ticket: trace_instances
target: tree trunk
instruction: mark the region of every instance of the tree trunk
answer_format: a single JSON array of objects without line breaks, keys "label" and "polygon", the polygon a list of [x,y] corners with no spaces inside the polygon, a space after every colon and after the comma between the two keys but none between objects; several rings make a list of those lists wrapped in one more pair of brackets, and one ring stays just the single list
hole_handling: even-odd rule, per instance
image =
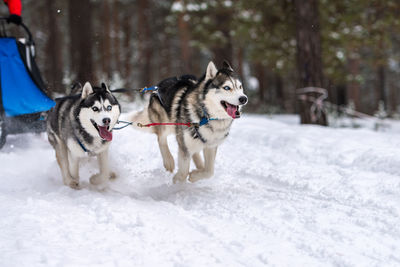
[{"label": "tree trunk", "polygon": [[278,102],[280,107],[284,112],[285,108],[285,94],[284,90],[282,77],[280,74],[276,73],[275,75],[276,93],[277,102]]},{"label": "tree trunk", "polygon": [[233,53],[233,43],[231,35],[231,30],[232,12],[230,9],[223,7],[217,7],[215,19],[216,19],[216,25],[219,25],[218,29],[222,33],[223,37],[222,41],[216,43],[212,49],[214,56],[215,62],[218,66],[222,66],[223,61],[226,60],[232,63]]},{"label": "tree trunk", "polygon": [[256,77],[258,81],[258,83],[259,97],[258,102],[260,106],[264,104],[265,102],[266,87],[265,82],[265,68],[259,61],[257,64],[256,62],[255,69]]},{"label": "tree trunk", "polygon": [[110,5],[109,0],[103,0],[102,2],[102,6],[101,35],[101,56],[102,54],[100,61],[102,67],[102,71],[101,75],[107,79],[108,80],[111,76],[111,36],[110,38],[111,30],[111,16]]},{"label": "tree trunk", "polygon": [[173,74],[171,67],[171,59],[172,61],[171,52],[171,48],[170,37],[168,36],[168,32],[163,34],[162,47],[161,45],[162,56],[160,59],[161,64],[160,69],[160,76],[163,78],[172,76],[177,74]]},{"label": "tree trunk", "polygon": [[352,78],[347,87],[348,92],[347,93],[348,100],[354,101],[353,102],[357,111],[361,111],[360,100],[360,84],[358,80],[358,76],[360,75],[360,59],[358,53],[354,52],[350,52],[353,53],[350,55],[349,62],[349,71],[351,75],[351,79]]},{"label": "tree trunk", "polygon": [[[379,103],[381,102],[384,104],[384,108],[387,109],[387,104],[385,90],[385,81],[386,83],[385,69],[387,62],[387,47],[385,44],[385,30],[381,25],[376,29],[377,33],[378,40],[377,45],[378,48],[377,53],[377,85],[375,90],[376,92],[375,96],[376,98],[376,109],[380,108],[379,107]],[[385,15],[384,1],[377,1],[374,6],[375,10],[375,23],[384,19]]]},{"label": "tree trunk", "polygon": [[[191,73],[192,69],[191,68],[191,53],[189,43],[190,39],[190,35],[189,26],[187,20],[185,20],[186,11],[184,10],[178,14],[178,24],[180,43],[181,48],[182,72],[184,72]],[[183,7],[184,5],[185,7],[185,1],[181,0],[180,1]]]},{"label": "tree trunk", "polygon": [[115,71],[120,72],[121,66],[121,60],[120,39],[120,31],[121,25],[120,21],[121,7],[119,0],[113,0],[113,36],[112,34],[113,40],[113,46],[112,44],[113,50],[113,66],[112,71],[114,72]]},{"label": "tree trunk", "polygon": [[[324,87],[322,68],[320,26],[319,21],[318,0],[294,0],[295,7],[296,25],[297,57],[298,83],[298,87],[302,88],[307,87]],[[315,121],[312,120],[311,107],[313,103],[308,100],[300,102],[300,108],[301,124],[312,124],[327,125],[326,113],[322,112]],[[319,96],[313,92],[307,95],[311,99]]]},{"label": "tree trunk", "polygon": [[124,33],[123,44],[123,75],[125,82],[125,86],[132,86],[133,78],[132,68],[133,48],[131,40],[132,38],[132,27],[130,17],[131,15],[129,11],[131,11],[129,7],[129,6],[124,5],[124,13],[122,25],[122,29]]},{"label": "tree trunk", "polygon": [[91,5],[90,0],[69,0],[69,23],[70,45],[70,54],[71,62],[70,66],[71,72],[77,81],[83,83],[86,81],[97,82],[93,70],[93,64],[92,47],[93,43],[92,36],[92,26]]},{"label": "tree trunk", "polygon": [[385,68],[383,65],[379,65],[377,68],[377,77],[376,96],[376,109],[380,108],[379,107],[379,103],[382,102],[384,103],[385,110],[387,107],[385,92]]},{"label": "tree trunk", "polygon": [[149,0],[138,0],[138,29],[137,27],[138,33],[138,41],[139,59],[137,63],[140,67],[140,87],[148,86],[152,84],[152,76],[151,63],[153,52],[151,45],[151,34],[149,18],[150,2]]},{"label": "tree trunk", "polygon": [[236,69],[239,76],[242,80],[241,80],[243,84],[244,88],[246,88],[246,81],[244,79],[245,75],[244,77],[243,61],[244,63],[244,49],[241,45],[237,50],[237,69]]},{"label": "tree trunk", "polygon": [[389,90],[390,108],[391,115],[397,113],[398,88],[397,89],[396,83],[392,82],[390,84]]},{"label": "tree trunk", "polygon": [[48,39],[46,45],[47,56],[46,59],[46,71],[47,75],[46,76],[49,87],[51,92],[64,92],[64,87],[62,86],[63,72],[63,64],[61,46],[62,41],[59,32],[57,16],[57,12],[54,4],[54,0],[46,0],[46,7],[48,14],[48,19],[47,23],[48,27]]}]

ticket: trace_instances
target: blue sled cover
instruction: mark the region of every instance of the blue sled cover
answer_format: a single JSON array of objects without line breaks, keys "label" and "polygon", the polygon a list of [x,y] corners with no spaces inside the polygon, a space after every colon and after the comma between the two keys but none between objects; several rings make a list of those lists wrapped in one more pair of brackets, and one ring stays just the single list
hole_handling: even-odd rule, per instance
[{"label": "blue sled cover", "polygon": [[2,100],[1,102],[6,116],[15,116],[40,112],[50,110],[56,103],[51,99],[42,91],[39,88],[32,79],[20,55],[15,38],[0,38],[0,88]]}]

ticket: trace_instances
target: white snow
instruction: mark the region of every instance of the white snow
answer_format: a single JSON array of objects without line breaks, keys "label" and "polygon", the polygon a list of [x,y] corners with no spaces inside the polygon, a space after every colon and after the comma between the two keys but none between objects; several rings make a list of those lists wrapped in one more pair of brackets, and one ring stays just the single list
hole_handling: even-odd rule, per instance
[{"label": "white snow", "polygon": [[[193,184],[171,185],[172,175],[164,171],[155,136],[128,128],[115,133],[110,155],[113,168],[120,176],[103,191],[99,191],[88,184],[88,177],[97,171],[96,159],[83,160],[81,173],[82,190],[73,190],[63,185],[54,154],[45,134],[25,134],[9,136],[6,145],[0,152],[0,215],[0,266],[250,266],[400,266],[400,137],[397,131],[377,132],[366,129],[340,129],[294,125],[286,116],[282,122],[261,116],[247,115],[235,121],[228,140],[221,146],[217,154],[216,173],[213,178]],[[170,141],[174,156],[178,148],[172,137]]]}]

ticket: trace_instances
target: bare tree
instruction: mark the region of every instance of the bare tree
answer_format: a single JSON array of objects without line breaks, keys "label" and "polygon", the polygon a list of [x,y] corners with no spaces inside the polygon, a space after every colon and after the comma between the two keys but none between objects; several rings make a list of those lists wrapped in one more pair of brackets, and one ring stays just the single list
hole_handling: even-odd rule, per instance
[{"label": "bare tree", "polygon": [[123,11],[122,30],[124,34],[122,43],[123,51],[122,55],[123,59],[123,75],[125,82],[125,86],[129,86],[133,81],[132,65],[131,62],[133,57],[132,34],[132,24],[130,19],[131,15],[131,6],[128,4],[124,4],[123,7]]},{"label": "bare tree", "polygon": [[214,55],[215,62],[218,64],[222,64],[223,60],[227,60],[232,63],[233,53],[233,41],[231,35],[231,23],[233,14],[231,9],[224,7],[220,6],[215,9],[215,22],[218,26],[218,30],[222,34],[220,42],[216,42],[212,47],[212,51]]},{"label": "bare tree", "polygon": [[113,7],[112,12],[113,24],[112,37],[113,57],[112,55],[113,63],[113,71],[118,70],[120,70],[121,66],[121,52],[120,45],[121,41],[120,37],[121,25],[120,15],[122,10],[121,9],[121,3],[117,0],[113,0]]},{"label": "bare tree", "polygon": [[[298,86],[302,88],[307,87],[324,87],[324,81],[322,69],[321,48],[321,42],[319,18],[318,5],[318,0],[294,0],[295,8],[296,33],[297,51]],[[327,121],[325,113],[321,113],[317,118],[317,121],[312,119],[311,109],[312,103],[311,101],[301,101],[300,108],[301,124],[314,124],[327,125]],[[310,92],[309,97],[318,97]]]},{"label": "bare tree", "polygon": [[111,55],[111,35],[110,37],[111,29],[111,11],[110,4],[109,0],[104,0],[100,3],[102,3],[101,10],[102,17],[101,30],[101,54],[102,56],[100,60],[101,61],[102,71],[102,75],[108,80],[111,76],[111,62],[112,58]]},{"label": "bare tree", "polygon": [[266,98],[266,84],[265,82],[266,78],[265,67],[259,62],[258,61],[255,65],[255,74],[257,78],[258,82],[258,93],[259,93],[258,97],[258,101],[259,105],[261,105],[265,102]]},{"label": "bare tree", "polygon": [[[189,44],[190,38],[190,34],[189,27],[187,19],[187,15],[185,9],[183,9],[183,11],[179,13],[178,18],[178,22],[179,34],[181,50],[182,67],[182,71],[190,72],[191,70],[191,53]],[[185,1],[183,0],[178,1],[181,2],[182,6],[186,6]]]},{"label": "bare tree", "polygon": [[356,110],[360,111],[361,106],[360,99],[360,82],[358,81],[358,77],[360,74],[360,56],[357,51],[351,51],[350,53],[348,65],[350,76],[351,74],[351,80],[348,85],[347,90],[347,98],[352,101],[353,101]]},{"label": "bare tree", "polygon": [[70,46],[70,56],[71,60],[70,64],[71,72],[77,81],[83,82],[88,80],[90,81],[97,82],[95,78],[93,66],[93,61],[92,48],[93,44],[92,31],[92,12],[90,0],[69,0],[69,24]]},{"label": "bare tree", "polygon": [[48,38],[46,44],[46,50],[47,54],[46,61],[46,76],[50,91],[55,92],[53,91],[61,92],[65,91],[62,85],[63,71],[63,65],[61,45],[62,41],[62,37],[60,33],[58,24],[57,15],[57,9],[56,11],[54,0],[46,0],[47,19],[48,31]]},{"label": "bare tree", "polygon": [[149,18],[151,1],[147,0],[138,0],[137,10],[138,12],[138,21],[137,26],[138,38],[138,42],[139,58],[138,63],[140,66],[140,74],[141,80],[140,86],[146,86],[152,84],[152,78],[151,62],[153,55],[153,50],[151,44],[151,37],[150,16]]}]

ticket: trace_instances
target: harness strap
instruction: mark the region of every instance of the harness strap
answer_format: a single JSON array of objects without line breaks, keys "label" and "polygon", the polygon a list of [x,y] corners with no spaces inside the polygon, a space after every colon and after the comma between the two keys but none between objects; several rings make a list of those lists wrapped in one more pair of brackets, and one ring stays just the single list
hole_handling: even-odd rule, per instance
[{"label": "harness strap", "polygon": [[78,143],[84,152],[86,152],[90,153],[90,151],[86,149],[86,148],[83,144],[78,138],[78,137],[75,136],[75,138]]},{"label": "harness strap", "polygon": [[[201,106],[203,114],[199,122],[174,123],[151,123],[147,124],[137,123],[136,125],[141,128],[145,127],[162,126],[179,126],[194,127],[196,132],[198,136],[199,136],[201,140],[202,138],[198,130],[198,128],[207,124],[211,121],[216,120],[221,120],[217,118],[209,118],[209,115],[204,106]],[[163,105],[157,86],[153,86],[148,88],[147,87],[143,88],[141,92],[151,91],[155,91],[156,95],[160,101],[161,104]],[[119,123],[125,123],[125,125],[120,127],[114,127],[113,130],[119,130],[129,126],[133,124],[133,122],[121,121],[116,122]]]},{"label": "harness strap", "polygon": [[157,90],[153,93],[156,94],[157,97],[160,102],[161,106],[163,106],[165,109],[165,106],[160,94],[159,90]]},{"label": "harness strap", "polygon": [[198,138],[204,143],[208,142],[205,140],[207,139],[203,139],[205,138],[200,134],[199,129],[199,127],[194,127],[194,130]]},{"label": "harness strap", "polygon": [[125,125],[120,127],[114,127],[113,130],[120,130],[133,124],[132,122],[122,121],[118,120],[117,123],[117,124],[121,123],[125,123]]},{"label": "harness strap", "polygon": [[[199,127],[209,123],[209,121],[216,120],[220,120],[216,118],[210,118],[203,117],[200,122],[196,122],[178,123],[151,123],[147,124],[137,123],[137,126],[143,128],[143,127],[162,126],[183,126],[199,128]],[[120,127],[122,128],[126,127],[125,125],[124,127]],[[131,122],[130,124],[132,124]]]},{"label": "harness strap", "polygon": [[[216,120],[220,120],[217,118],[209,118],[209,116],[207,112],[204,107],[202,107],[203,115],[203,117],[201,117],[200,122],[196,122],[178,123],[151,123],[147,124],[137,123],[137,126],[143,128],[143,127],[162,126],[181,126],[194,127],[199,136],[201,135],[198,131],[199,127],[207,124],[211,121]],[[127,123],[129,124],[119,128],[113,128],[116,129],[122,129],[133,123],[128,122],[124,122],[122,121],[120,122]]]},{"label": "harness strap", "polygon": [[189,123],[153,123],[147,124],[137,123],[137,126],[140,127],[150,127],[154,126],[169,125],[180,125],[190,127],[195,124],[193,123],[187,122]]},{"label": "harness strap", "polygon": [[149,87],[145,87],[140,90],[141,93],[145,93],[147,91],[158,91],[158,86],[153,86]]}]

